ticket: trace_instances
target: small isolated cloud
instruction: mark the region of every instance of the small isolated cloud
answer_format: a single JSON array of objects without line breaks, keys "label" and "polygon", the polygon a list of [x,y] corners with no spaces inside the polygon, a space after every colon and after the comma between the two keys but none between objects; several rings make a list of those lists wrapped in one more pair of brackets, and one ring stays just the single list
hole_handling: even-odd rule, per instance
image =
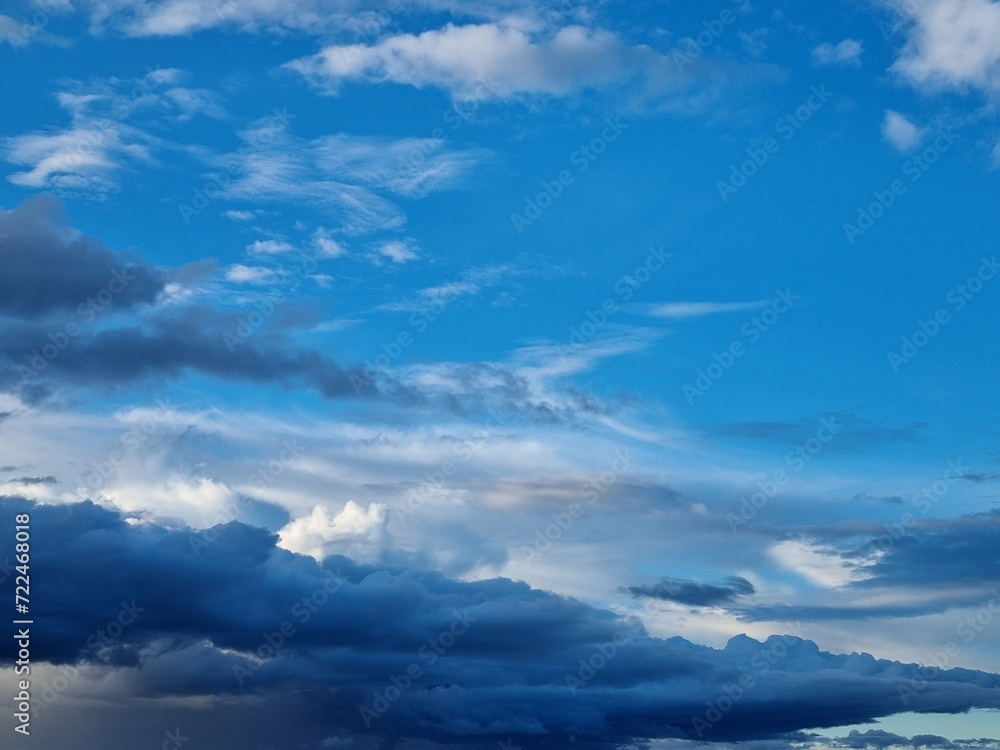
[{"label": "small isolated cloud", "polygon": [[860,56],[863,51],[863,45],[861,41],[852,39],[846,39],[836,44],[825,42],[813,49],[812,54],[814,62],[820,65],[860,65]]},{"label": "small isolated cloud", "polygon": [[223,212],[223,216],[234,221],[243,222],[254,220],[256,213],[248,210],[228,210]]},{"label": "small isolated cloud", "polygon": [[240,264],[234,264],[227,272],[226,279],[231,282],[237,283],[260,284],[269,283],[273,281],[278,277],[282,275],[281,271],[258,266],[248,266]]},{"label": "small isolated cloud", "polygon": [[288,252],[293,249],[292,245],[287,242],[278,240],[258,240],[247,246],[247,251],[253,254],[280,254]]},{"label": "small isolated cloud", "polygon": [[766,299],[748,302],[731,303],[709,302],[683,302],[667,303],[654,306],[647,313],[653,317],[675,319],[679,319],[724,313],[739,312],[759,309],[770,303]]},{"label": "small isolated cloud", "polygon": [[923,135],[923,129],[919,128],[903,115],[893,110],[887,110],[883,121],[882,128],[883,137],[893,146],[900,151],[906,151],[918,145]]},{"label": "small isolated cloud", "polygon": [[417,245],[415,241],[411,239],[404,240],[394,240],[383,243],[377,247],[377,253],[381,256],[388,258],[394,263],[399,264],[418,259],[417,249]]},{"label": "small isolated cloud", "polygon": [[346,254],[347,250],[341,243],[329,236],[328,232],[321,227],[313,233],[313,244],[320,255],[326,258],[335,258]]}]

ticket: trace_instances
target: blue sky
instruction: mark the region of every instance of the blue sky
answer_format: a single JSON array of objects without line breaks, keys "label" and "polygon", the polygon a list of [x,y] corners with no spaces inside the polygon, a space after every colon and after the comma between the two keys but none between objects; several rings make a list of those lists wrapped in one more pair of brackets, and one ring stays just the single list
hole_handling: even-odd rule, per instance
[{"label": "blue sky", "polygon": [[[128,726],[149,744],[181,725],[189,748],[402,748],[526,746],[673,747],[706,741],[777,747],[972,747],[996,746],[1000,658],[998,397],[992,376],[1000,330],[996,199],[1000,174],[1000,4],[986,0],[670,3],[293,0],[15,0],[0,15],[5,110],[0,129],[0,493],[7,516],[29,511],[38,519],[39,575],[65,576],[37,605],[57,635],[39,656],[37,686],[71,665],[81,672],[33,724],[40,743],[64,743],[88,710],[85,746],[123,748],[111,731],[129,708],[151,709]],[[384,717],[364,719],[387,683],[464,606],[480,618]],[[261,661],[254,646],[327,571],[345,582],[299,636]],[[97,650],[86,639],[133,599],[150,614]],[[562,674],[620,635],[606,670],[571,691]],[[742,674],[755,682],[707,730],[697,722]],[[112,597],[71,593],[80,565],[108,584]],[[191,575],[196,614],[179,616],[167,603]],[[283,731],[254,723],[253,706],[295,717]],[[102,543],[161,587],[102,558]],[[255,686],[232,678],[244,662],[260,667]]]}]

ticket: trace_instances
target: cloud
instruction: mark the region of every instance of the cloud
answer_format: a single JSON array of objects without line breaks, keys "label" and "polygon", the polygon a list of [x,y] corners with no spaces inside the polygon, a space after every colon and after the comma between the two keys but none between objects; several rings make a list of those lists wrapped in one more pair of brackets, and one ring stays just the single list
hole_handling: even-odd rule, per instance
[{"label": "cloud", "polygon": [[5,481],[13,484],[26,485],[51,485],[58,484],[58,480],[52,475],[41,477],[37,476],[33,477],[22,477],[10,479]]},{"label": "cloud", "polygon": [[285,65],[321,88],[335,93],[344,82],[390,83],[446,89],[456,100],[510,99],[520,95],[564,96],[584,90],[620,86],[636,78],[655,81],[657,85],[672,84],[683,80],[676,66],[665,56],[645,46],[628,47],[612,32],[572,25],[536,34],[508,20],[495,23],[457,25],[450,23],[441,28],[416,34],[400,34],[383,38],[370,45],[360,44],[328,46],[315,55],[293,61]]},{"label": "cloud", "polygon": [[924,130],[919,128],[903,115],[893,110],[886,110],[882,128],[883,137],[897,149],[906,152],[919,144],[923,136]]},{"label": "cloud", "polygon": [[376,253],[381,256],[388,258],[394,263],[399,264],[419,259],[417,252],[418,246],[414,240],[410,239],[404,240],[393,240],[382,243],[376,247]]},{"label": "cloud", "polygon": [[995,43],[1000,34],[1000,4],[991,0],[926,0],[915,4],[908,16],[912,21],[908,42],[891,68],[915,86],[928,90],[976,88],[994,94],[1000,86],[1000,47]]},{"label": "cloud", "polygon": [[818,65],[834,65],[843,64],[855,66],[860,66],[860,56],[863,51],[863,45],[861,41],[853,39],[846,39],[834,44],[827,42],[822,43],[812,50],[812,58]]},{"label": "cloud", "polygon": [[709,584],[686,579],[665,577],[653,584],[627,587],[627,590],[635,597],[654,598],[697,607],[713,606],[730,603],[741,597],[755,593],[755,587],[743,577],[729,577],[724,584]]},{"label": "cloud", "polygon": [[150,133],[145,125],[164,122],[185,122],[200,114],[224,121],[227,115],[212,93],[179,85],[186,75],[181,71],[173,68],[151,70],[144,77],[128,80],[109,78],[84,82],[70,81],[55,95],[59,105],[70,114],[71,126],[58,130],[41,131],[5,138],[2,143],[3,156],[9,163],[28,168],[7,177],[14,185],[46,189],[66,194],[101,198],[119,189],[119,174],[125,170],[143,168],[156,164],[158,152],[178,147]]},{"label": "cloud", "polygon": [[296,519],[280,531],[280,546],[291,551],[310,556],[320,561],[332,554],[342,554],[365,560],[379,560],[379,550],[387,542],[388,507],[382,504],[372,502],[366,510],[352,500],[348,500],[338,514],[332,514],[326,506],[316,505],[308,516]]},{"label": "cloud", "polygon": [[[953,713],[1000,706],[1000,675],[965,669],[929,670],[864,654],[836,655],[794,635],[772,636],[761,642],[741,634],[719,649],[649,635],[636,621],[504,578],[460,582],[435,572],[361,564],[337,555],[320,562],[279,548],[275,534],[234,522],[200,534],[186,528],[169,528],[92,504],[40,505],[9,497],[0,500],[4,514],[31,512],[33,532],[32,558],[50,582],[32,598],[33,614],[47,623],[46,638],[31,645],[34,664],[72,664],[84,675],[59,698],[70,706],[82,697],[162,710],[196,696],[216,695],[211,720],[228,726],[246,697],[253,696],[256,715],[294,715],[297,743],[347,735],[373,743],[407,737],[474,749],[508,739],[525,749],[576,742],[602,748],[660,737],[740,741],[769,738],[805,729],[862,723],[903,711]],[[752,676],[752,684],[714,725],[694,723],[740,673]],[[376,697],[412,664],[419,670],[372,719]],[[13,643],[0,643],[0,662],[9,664],[16,658]],[[127,624],[111,639],[107,626],[125,612]],[[606,653],[592,673],[582,669],[601,648]],[[902,705],[899,686],[919,685]],[[159,732],[167,721],[162,714],[150,720]]]},{"label": "cloud", "polygon": [[252,254],[281,254],[289,252],[293,249],[292,245],[285,241],[279,240],[269,239],[267,240],[257,240],[247,246],[247,251]]},{"label": "cloud", "polygon": [[226,279],[231,282],[237,283],[260,284],[270,283],[284,274],[279,270],[258,266],[248,266],[240,264],[235,264],[227,270]]},{"label": "cloud", "polygon": [[[183,311],[158,313],[139,324],[105,328],[78,337],[38,374],[51,382],[98,387],[180,379],[193,372],[225,380],[274,385],[286,389],[307,387],[327,398],[365,398],[377,394],[392,379],[384,375],[373,379],[365,377],[362,366],[342,366],[316,351],[298,348],[277,331],[243,339],[239,338],[240,313],[224,314],[205,307],[187,307]],[[32,348],[47,340],[46,329],[38,327],[13,333],[9,328],[0,353],[11,361],[8,377],[13,381],[16,366],[30,361]],[[391,398],[408,399],[404,388]],[[227,347],[226,333],[237,343]]]},{"label": "cloud", "polygon": [[677,319],[682,319],[717,314],[755,310],[766,306],[771,302],[767,300],[760,300],[759,301],[732,303],[708,302],[684,302],[666,303],[652,306],[648,314],[654,317]]},{"label": "cloud", "polygon": [[743,619],[772,621],[809,620],[862,620],[881,618],[917,617],[965,607],[982,608],[987,601],[992,610],[1000,581],[1000,562],[993,551],[1000,536],[1000,510],[945,519],[925,517],[934,503],[918,495],[913,512],[900,513],[900,520],[887,525],[873,521],[855,524],[799,527],[782,533],[802,537],[778,542],[770,547],[770,554],[782,564],[820,586],[831,587],[821,602],[798,605],[764,604],[733,608]]},{"label": "cloud", "polygon": [[[382,196],[381,192],[408,197],[420,197],[456,186],[471,169],[485,158],[486,151],[449,148],[441,139],[394,139],[356,136],[340,133],[306,140],[290,134],[288,125],[293,117],[285,112],[260,119],[238,133],[243,144],[234,153],[212,156],[208,162],[215,168],[229,172],[223,198],[260,204],[278,202],[295,205],[297,209],[309,207],[337,220],[339,233],[360,234],[401,228],[406,218],[397,204]],[[326,247],[332,252],[334,247],[327,242]]]},{"label": "cloud", "polygon": [[436,191],[453,187],[473,168],[489,158],[489,152],[483,149],[462,151],[450,149],[442,138],[406,138],[394,140],[385,138],[350,136],[344,133],[317,139],[314,144],[318,166],[326,172],[360,184],[408,197],[421,197]]},{"label": "cloud", "polygon": [[51,198],[38,196],[9,211],[0,210],[0,264],[4,268],[0,278],[0,312],[21,316],[37,316],[58,311],[75,311],[81,306],[88,309],[88,300],[102,308],[127,309],[143,304],[152,304],[163,291],[168,278],[166,272],[141,261],[107,249],[96,239],[87,237],[67,227],[60,203]]}]

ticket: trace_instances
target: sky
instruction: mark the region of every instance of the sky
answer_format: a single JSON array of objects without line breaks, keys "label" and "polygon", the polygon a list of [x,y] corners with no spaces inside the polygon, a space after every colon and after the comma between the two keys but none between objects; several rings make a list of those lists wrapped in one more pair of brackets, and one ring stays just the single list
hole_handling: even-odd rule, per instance
[{"label": "sky", "polygon": [[[1000,3],[989,0],[722,0],[710,3],[494,0],[8,0],[0,16],[0,445],[0,589],[14,602],[16,518],[30,517],[32,732],[5,711],[4,747],[205,750],[472,750],[565,747],[650,750],[993,749],[1000,747],[1000,400],[994,376],[999,337]],[[2,638],[0,693],[18,695],[15,638]]]}]

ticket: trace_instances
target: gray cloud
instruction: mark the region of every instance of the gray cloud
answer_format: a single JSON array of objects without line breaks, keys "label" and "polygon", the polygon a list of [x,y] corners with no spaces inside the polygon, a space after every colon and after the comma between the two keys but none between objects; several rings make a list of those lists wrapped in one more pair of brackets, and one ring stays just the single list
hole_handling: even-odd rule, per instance
[{"label": "gray cloud", "polygon": [[[34,644],[36,663],[75,664],[94,678],[88,697],[130,702],[185,696],[228,696],[211,716],[215,722],[232,720],[250,695],[261,715],[280,711],[301,721],[291,734],[315,744],[330,736],[353,736],[373,747],[408,737],[465,748],[487,747],[509,738],[522,747],[564,746],[574,740],[583,747],[602,748],[664,736],[729,740],[778,738],[805,728],[851,724],[906,710],[960,712],[973,707],[1000,707],[1000,676],[971,670],[928,670],[863,654],[835,655],[794,636],[772,636],[763,642],[737,635],[721,650],[648,635],[637,621],[507,579],[462,582],[430,571],[359,564],[336,555],[322,563],[276,548],[274,535],[236,522],[215,528],[209,538],[189,530],[127,520],[119,513],[87,503],[52,507],[8,497],[0,501],[1,513],[32,512],[34,573],[48,584],[32,599],[35,616],[46,623],[46,638]],[[744,675],[754,680],[721,719],[706,729],[692,722]],[[96,638],[122,610],[122,602],[142,609],[113,641]],[[395,676],[404,687],[377,719],[366,722],[359,710],[377,705]],[[437,659],[426,648],[459,621],[466,623]],[[261,649],[285,624],[292,628],[276,651]],[[328,592],[304,619],[302,605],[329,584]],[[919,685],[905,707],[898,696],[901,684]],[[407,686],[398,678],[412,663],[421,671]],[[115,750],[112,724],[105,721],[107,740],[96,744]],[[243,747],[237,740],[221,740],[212,747],[228,750]],[[10,664],[13,645],[2,643],[0,662]],[[168,704],[153,701],[161,719]]]},{"label": "gray cloud", "polygon": [[744,578],[734,576],[729,578],[723,584],[710,584],[684,579],[664,577],[654,584],[627,587],[627,589],[633,596],[659,599],[694,606],[713,606],[730,603],[741,597],[755,593],[754,586]]},{"label": "gray cloud", "polygon": [[98,240],[86,237],[66,226],[57,201],[47,197],[32,198],[11,211],[0,210],[0,264],[4,268],[0,278],[0,312],[20,316],[36,316],[58,311],[76,311],[99,295],[104,307],[127,309],[143,303],[153,303],[164,288],[166,275],[158,268],[104,248]]}]

